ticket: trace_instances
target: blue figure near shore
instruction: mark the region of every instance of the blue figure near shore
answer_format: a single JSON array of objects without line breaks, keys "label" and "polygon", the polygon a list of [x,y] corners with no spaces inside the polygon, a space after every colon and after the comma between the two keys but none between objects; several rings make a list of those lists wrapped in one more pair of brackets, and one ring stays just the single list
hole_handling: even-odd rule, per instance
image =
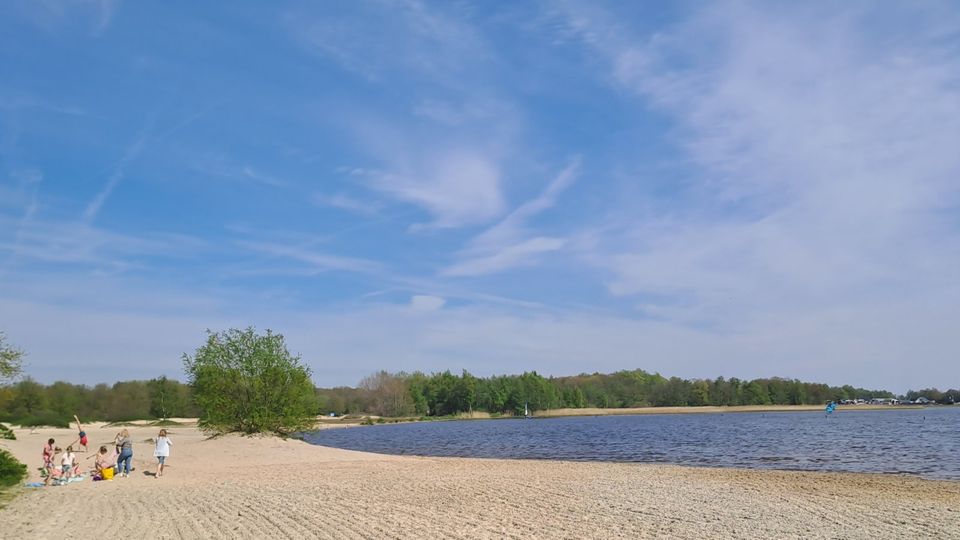
[{"label": "blue figure near shore", "polygon": [[825,411],[826,415],[829,415],[833,413],[836,407],[836,403],[834,401],[830,401],[826,406]]}]

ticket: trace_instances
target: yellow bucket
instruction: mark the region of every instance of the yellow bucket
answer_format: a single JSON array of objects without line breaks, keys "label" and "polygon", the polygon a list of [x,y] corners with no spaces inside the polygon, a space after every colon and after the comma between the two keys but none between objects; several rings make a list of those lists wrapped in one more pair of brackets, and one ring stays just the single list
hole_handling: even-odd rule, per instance
[{"label": "yellow bucket", "polygon": [[114,468],[112,467],[108,467],[110,468],[105,468],[101,470],[102,478],[105,480],[110,480],[113,478],[114,474]]}]

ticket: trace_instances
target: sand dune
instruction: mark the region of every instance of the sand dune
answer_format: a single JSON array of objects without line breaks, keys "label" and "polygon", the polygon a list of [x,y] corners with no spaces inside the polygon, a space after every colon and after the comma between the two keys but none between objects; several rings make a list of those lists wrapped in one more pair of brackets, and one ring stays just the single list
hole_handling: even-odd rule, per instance
[{"label": "sand dune", "polygon": [[[142,442],[156,435],[157,428],[134,427],[136,473],[130,478],[26,490],[0,512],[0,538],[288,538],[622,538],[691,537],[704,538],[943,538],[960,536],[960,484],[892,476],[705,469],[652,465],[396,457],[324,448],[293,440],[229,436],[208,440],[193,427],[169,427],[174,444],[166,475],[158,480],[142,473],[153,470],[152,443]],[[62,446],[75,438],[73,430],[42,429],[34,433],[17,429],[18,440],[0,442],[34,470],[39,465],[42,442],[52,435]],[[90,428],[92,446],[110,443],[118,428]]]}]

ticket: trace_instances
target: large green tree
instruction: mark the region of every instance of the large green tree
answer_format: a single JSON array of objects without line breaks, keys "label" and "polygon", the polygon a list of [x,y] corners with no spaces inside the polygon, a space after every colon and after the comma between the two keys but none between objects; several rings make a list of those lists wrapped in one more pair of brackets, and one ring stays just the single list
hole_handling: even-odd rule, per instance
[{"label": "large green tree", "polygon": [[181,384],[177,381],[169,379],[165,376],[161,376],[146,383],[149,394],[149,411],[151,416],[158,418],[164,418],[188,416],[189,412],[189,387]]},{"label": "large green tree", "polygon": [[309,368],[301,364],[300,357],[291,355],[286,348],[283,336],[269,331],[260,335],[252,327],[244,330],[232,329],[222,332],[208,332],[208,341],[191,356],[183,354],[183,361],[200,415],[200,426],[210,431],[251,433],[270,432],[285,435],[311,427],[316,421],[317,404]]}]

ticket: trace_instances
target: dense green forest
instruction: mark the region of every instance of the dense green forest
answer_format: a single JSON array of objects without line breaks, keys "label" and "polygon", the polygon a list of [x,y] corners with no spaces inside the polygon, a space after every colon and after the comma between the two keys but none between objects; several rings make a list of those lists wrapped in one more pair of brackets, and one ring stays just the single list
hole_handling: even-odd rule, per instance
[{"label": "dense green forest", "polygon": [[840,387],[776,378],[746,381],[735,378],[714,380],[670,378],[638,369],[607,374],[598,373],[546,378],[532,371],[517,375],[478,378],[465,371],[458,376],[447,371],[430,375],[380,372],[365,378],[358,388],[344,387],[318,390],[321,410],[339,413],[371,412],[385,416],[442,416],[472,411],[508,414],[522,412],[526,403],[531,410],[592,407],[613,408],[652,406],[673,406],[797,404],[820,404],[835,400],[893,396],[891,392],[846,386]]},{"label": "dense green forest", "polygon": [[190,387],[177,381],[163,377],[147,381],[132,381],[118,382],[112,385],[100,384],[93,387],[60,382],[45,386],[28,378],[7,386],[0,386],[0,421],[26,425],[67,426],[75,413],[84,421],[94,420],[115,422],[129,420],[174,417],[196,417],[196,412]]},{"label": "dense green forest", "polygon": [[[721,377],[713,380],[670,378],[638,369],[607,374],[599,373],[560,377],[543,377],[535,372],[483,378],[464,372],[458,375],[448,371],[432,374],[379,372],[365,378],[357,387],[317,388],[317,414],[375,414],[385,416],[443,416],[473,411],[507,414],[522,412],[526,403],[532,410],[591,407],[612,408],[643,406],[755,405],[774,404],[820,404],[833,400],[894,396],[891,392],[845,386],[839,387],[779,378],[744,380]],[[174,417],[194,417],[198,414],[189,385],[163,377],[147,381],[132,381],[86,386],[60,382],[44,385],[27,378],[10,385],[0,386],[0,421],[26,425],[66,425],[75,413],[85,420],[117,421]],[[904,397],[910,400],[920,396],[944,403],[960,400],[960,390],[924,389],[907,393]]]}]

